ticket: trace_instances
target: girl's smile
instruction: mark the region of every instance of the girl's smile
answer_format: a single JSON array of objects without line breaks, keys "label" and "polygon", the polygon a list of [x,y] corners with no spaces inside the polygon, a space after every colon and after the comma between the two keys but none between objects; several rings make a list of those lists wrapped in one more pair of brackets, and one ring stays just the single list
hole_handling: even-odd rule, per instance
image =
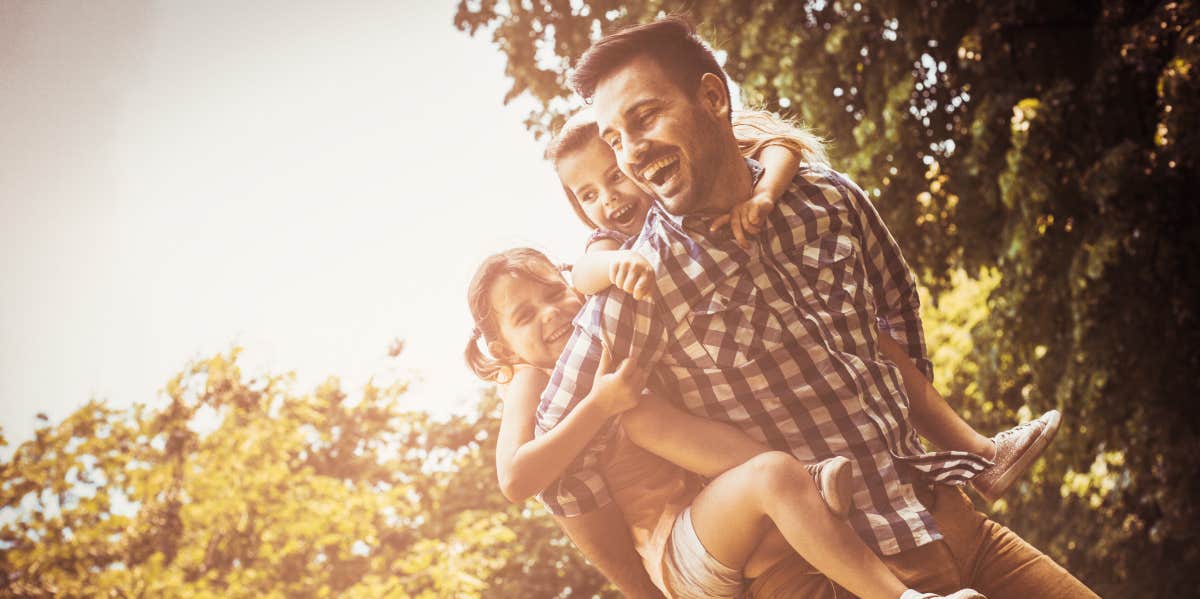
[{"label": "girl's smile", "polygon": [[500,330],[500,343],[505,351],[513,353],[520,361],[542,368],[552,368],[565,346],[573,329],[573,319],[582,308],[582,300],[578,293],[567,287],[565,283],[552,285],[514,276],[507,276],[497,280],[491,291],[491,301],[495,311],[495,318]]},{"label": "girl's smile", "polygon": [[651,201],[651,197],[619,169],[613,152],[599,137],[595,137],[583,147],[560,158],[556,164],[560,178],[564,185],[575,197],[578,204],[592,223],[601,228],[617,231],[633,237],[640,233]]}]

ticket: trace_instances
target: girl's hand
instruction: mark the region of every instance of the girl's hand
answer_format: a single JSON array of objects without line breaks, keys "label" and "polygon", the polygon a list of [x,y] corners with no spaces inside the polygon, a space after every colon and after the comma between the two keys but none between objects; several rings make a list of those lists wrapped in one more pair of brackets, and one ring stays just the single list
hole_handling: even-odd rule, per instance
[{"label": "girl's hand", "polygon": [[589,394],[590,400],[607,416],[615,415],[637,406],[640,400],[647,376],[646,372],[635,365],[633,360],[627,359],[623,360],[613,368],[609,351],[606,346],[603,350],[598,368],[598,375]]},{"label": "girl's hand", "polygon": [[655,282],[655,275],[649,262],[643,257],[635,252],[625,250],[617,252],[610,264],[610,280],[612,284],[630,294],[637,300],[649,299]]},{"label": "girl's hand", "polygon": [[718,217],[710,227],[710,231],[715,231],[728,223],[738,244],[745,249],[750,249],[750,244],[746,236],[759,234],[767,216],[774,207],[774,200],[768,192],[756,192],[750,199],[733,207],[729,214]]}]

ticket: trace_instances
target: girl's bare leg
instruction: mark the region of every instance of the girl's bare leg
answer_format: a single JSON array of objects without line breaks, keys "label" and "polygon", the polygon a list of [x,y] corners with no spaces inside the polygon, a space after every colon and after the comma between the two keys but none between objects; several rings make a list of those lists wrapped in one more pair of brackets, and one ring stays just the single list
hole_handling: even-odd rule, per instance
[{"label": "girl's bare leg", "polygon": [[831,514],[820,497],[811,476],[797,460],[789,454],[773,451],[758,455],[719,476],[700,492],[691,506],[692,523],[700,540],[711,555],[729,567],[742,570],[773,527],[777,528],[792,548],[829,578],[863,599],[897,599],[907,588],[858,537],[848,525]]}]

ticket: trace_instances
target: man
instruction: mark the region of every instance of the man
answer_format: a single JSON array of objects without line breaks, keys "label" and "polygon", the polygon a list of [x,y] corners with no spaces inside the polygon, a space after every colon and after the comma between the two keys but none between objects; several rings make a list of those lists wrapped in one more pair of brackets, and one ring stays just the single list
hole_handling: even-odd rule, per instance
[{"label": "man", "polygon": [[[539,407],[538,430],[550,430],[590,389],[603,347],[652,371],[658,390],[695,414],[731,423],[755,438],[807,462],[839,455],[852,459],[856,489],[850,523],[905,584],[942,593],[969,585],[992,597],[1096,597],[1084,585],[1010,531],[974,512],[962,491],[946,484],[967,481],[987,464],[980,457],[960,452],[924,453],[909,419],[909,401],[897,366],[880,355],[883,333],[898,342],[928,377],[931,373],[923,342],[915,285],[897,246],[863,192],[839,174],[820,168],[802,168],[750,249],[744,249],[727,235],[709,233],[712,220],[749,196],[757,168],[742,158],[730,126],[730,100],[723,70],[685,22],[671,18],[620,32],[596,43],[578,62],[572,81],[579,94],[593,101],[601,137],[613,148],[622,171],[658,197],[633,248],[655,268],[658,288],[653,302],[638,302],[616,290],[596,296],[576,321],[580,326],[560,360]],[[631,568],[636,559],[612,510],[595,452],[587,453],[541,497],[576,542],[628,594],[650,593]],[[772,568],[750,586],[756,596],[832,597],[839,594],[831,582],[797,557]]]}]

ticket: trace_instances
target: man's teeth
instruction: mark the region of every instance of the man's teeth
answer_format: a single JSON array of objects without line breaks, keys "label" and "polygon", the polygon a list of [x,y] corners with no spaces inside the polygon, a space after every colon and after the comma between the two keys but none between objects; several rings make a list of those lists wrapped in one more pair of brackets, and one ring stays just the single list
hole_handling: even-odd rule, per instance
[{"label": "man's teeth", "polygon": [[641,173],[642,180],[652,181],[659,173],[664,168],[677,162],[678,157],[674,155],[670,155],[656,160],[643,169]]}]

